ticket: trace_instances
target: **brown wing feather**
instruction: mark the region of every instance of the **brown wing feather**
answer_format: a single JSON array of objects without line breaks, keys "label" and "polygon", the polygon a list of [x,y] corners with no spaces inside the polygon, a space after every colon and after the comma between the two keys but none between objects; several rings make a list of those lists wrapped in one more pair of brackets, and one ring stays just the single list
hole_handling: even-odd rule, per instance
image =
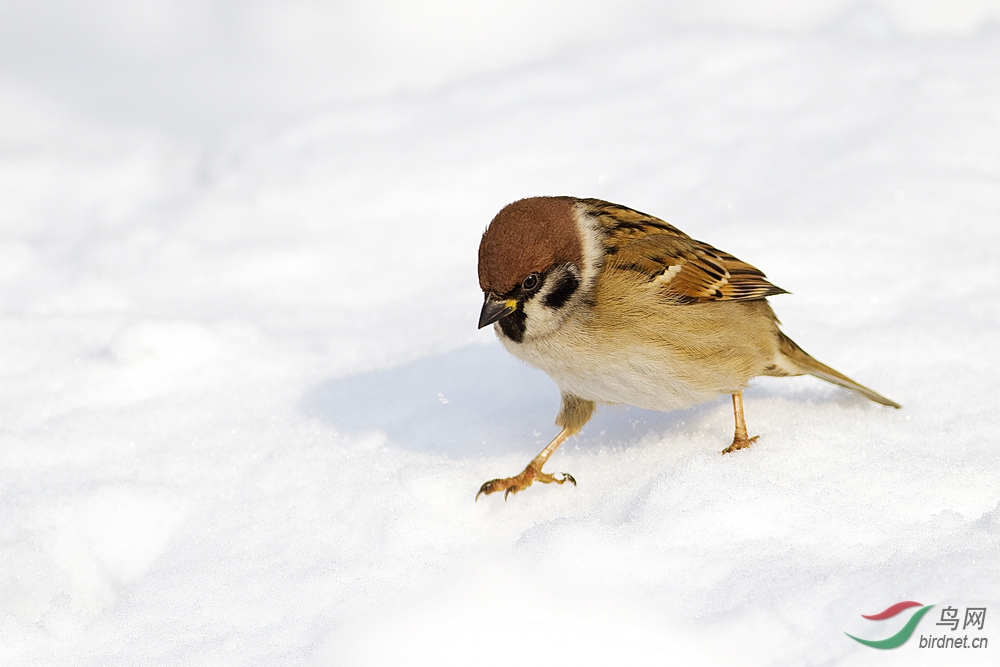
[{"label": "brown wing feather", "polygon": [[605,270],[634,272],[642,275],[651,288],[661,290],[664,296],[674,302],[691,303],[717,300],[730,301],[755,300],[787,292],[768,281],[761,271],[731,255],[690,237],[668,223],[643,213],[597,200],[587,200],[591,213],[598,221],[605,234],[605,251],[610,256]]}]

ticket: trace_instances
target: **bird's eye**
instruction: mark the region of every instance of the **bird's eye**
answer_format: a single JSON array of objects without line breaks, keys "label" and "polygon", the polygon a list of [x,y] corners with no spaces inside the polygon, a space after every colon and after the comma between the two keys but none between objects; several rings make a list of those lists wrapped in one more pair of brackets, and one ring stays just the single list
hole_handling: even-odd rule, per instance
[{"label": "bird's eye", "polygon": [[531,273],[524,278],[521,284],[522,289],[526,292],[531,292],[538,288],[540,282],[539,277],[537,273]]}]

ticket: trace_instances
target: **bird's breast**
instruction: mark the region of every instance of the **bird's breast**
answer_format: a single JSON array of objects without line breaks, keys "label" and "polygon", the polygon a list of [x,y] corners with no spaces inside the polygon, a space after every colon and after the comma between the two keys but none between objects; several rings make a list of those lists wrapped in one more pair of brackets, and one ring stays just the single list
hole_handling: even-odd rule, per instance
[{"label": "bird's breast", "polygon": [[571,318],[554,332],[542,337],[526,336],[520,343],[499,336],[506,349],[516,357],[546,372],[562,390],[582,398],[602,403],[620,403],[653,410],[670,411],[708,401],[718,395],[742,390],[750,379],[760,374],[775,355],[774,319],[769,307],[761,301],[762,306],[740,303],[678,306],[683,309],[676,318],[671,311],[660,311],[656,316],[632,318]]},{"label": "bird's breast", "polygon": [[589,345],[561,340],[559,336],[552,336],[543,341],[529,341],[518,343],[501,337],[507,350],[516,357],[544,371],[554,380],[561,390],[587,400],[613,404],[627,404],[642,408],[665,411],[679,409],[709,400],[717,394],[718,390],[691,373],[682,360],[662,350],[642,345],[619,348],[599,344]]}]

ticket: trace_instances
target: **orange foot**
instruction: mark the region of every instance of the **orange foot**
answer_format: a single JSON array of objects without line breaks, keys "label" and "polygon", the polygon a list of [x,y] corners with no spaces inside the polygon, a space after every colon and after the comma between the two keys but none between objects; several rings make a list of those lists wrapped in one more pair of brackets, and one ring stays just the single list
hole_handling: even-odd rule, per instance
[{"label": "orange foot", "polygon": [[758,440],[759,436],[754,436],[749,438],[736,436],[732,444],[721,452],[723,454],[731,453],[738,450],[748,448],[755,442]]},{"label": "orange foot", "polygon": [[569,473],[561,473],[561,478],[545,473],[529,464],[521,474],[508,478],[493,479],[483,484],[476,496],[476,501],[481,494],[488,495],[503,490],[505,501],[510,494],[526,489],[536,480],[543,483],[553,483],[562,484],[569,480],[576,487],[576,480]]}]

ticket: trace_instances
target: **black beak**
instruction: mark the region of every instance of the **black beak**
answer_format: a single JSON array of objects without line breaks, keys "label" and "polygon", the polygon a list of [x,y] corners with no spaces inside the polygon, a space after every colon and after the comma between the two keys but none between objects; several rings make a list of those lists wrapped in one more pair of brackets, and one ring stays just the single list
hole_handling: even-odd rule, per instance
[{"label": "black beak", "polygon": [[518,303],[515,299],[509,299],[503,300],[487,293],[479,319],[478,329],[480,329],[501,319],[511,314],[516,311]]}]

